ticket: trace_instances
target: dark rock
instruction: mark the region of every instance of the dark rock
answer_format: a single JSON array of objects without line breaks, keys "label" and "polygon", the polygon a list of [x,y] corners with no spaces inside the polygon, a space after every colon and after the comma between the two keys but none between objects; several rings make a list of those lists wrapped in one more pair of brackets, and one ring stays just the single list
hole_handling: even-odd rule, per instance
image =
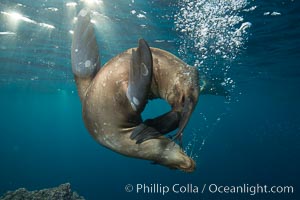
[{"label": "dark rock", "polygon": [[24,188],[20,188],[14,191],[9,191],[1,197],[0,196],[0,200],[85,200],[83,197],[79,196],[76,192],[72,192],[70,183],[66,183],[57,187],[33,191],[28,191]]}]

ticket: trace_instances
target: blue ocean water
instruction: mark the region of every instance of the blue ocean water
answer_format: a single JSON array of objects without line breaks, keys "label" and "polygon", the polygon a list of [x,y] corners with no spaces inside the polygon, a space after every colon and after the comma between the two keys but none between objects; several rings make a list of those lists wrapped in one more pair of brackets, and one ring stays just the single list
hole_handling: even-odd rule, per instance
[{"label": "blue ocean water", "polygon": [[[0,142],[0,193],[22,187],[32,190],[55,186],[65,182],[70,182],[74,190],[88,199],[222,199],[299,199],[299,175],[300,125],[299,102],[300,70],[299,66],[300,46],[300,3],[295,0],[255,1],[232,0],[228,1],[190,1],[186,0],[170,1],[140,1],[134,0],[114,1],[84,0],[80,1],[42,0],[33,1],[25,0],[0,0],[0,7]],[[81,115],[81,106],[71,70],[70,50],[74,17],[82,7],[89,7],[94,10],[93,18],[96,28],[102,63],[128,48],[136,46],[138,38],[144,37],[150,45],[170,51],[190,64],[199,67],[200,72],[221,76],[224,80],[224,84],[231,93],[231,98],[200,95],[199,102],[184,134],[184,149],[197,161],[197,170],[190,174],[172,170],[141,160],[124,157],[104,148],[95,142],[84,127]],[[284,186],[293,186],[294,194],[239,194],[213,193],[207,190],[201,193],[203,186],[212,184],[227,186],[251,185]],[[175,184],[185,185],[190,184],[199,187],[199,193],[190,193],[146,194],[134,192],[127,193],[123,188],[128,184],[145,184],[149,186],[159,184],[171,187]],[[168,105],[161,101],[152,101],[143,114],[144,118],[156,116],[169,109]]]}]

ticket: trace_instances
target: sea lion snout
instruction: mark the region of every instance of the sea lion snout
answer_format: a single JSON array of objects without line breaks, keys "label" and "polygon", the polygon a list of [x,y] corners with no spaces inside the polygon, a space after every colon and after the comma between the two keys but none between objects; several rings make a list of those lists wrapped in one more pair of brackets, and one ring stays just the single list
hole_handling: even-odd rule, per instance
[{"label": "sea lion snout", "polygon": [[185,163],[185,164],[180,166],[180,168],[177,168],[185,172],[192,172],[196,169],[196,165],[195,161],[191,158],[188,157],[188,159]]},{"label": "sea lion snout", "polygon": [[177,166],[176,168],[185,172],[193,172],[196,168],[196,164],[194,160],[186,155],[184,152],[180,151],[178,154],[178,161],[179,161]]},{"label": "sea lion snout", "polygon": [[163,151],[163,155],[158,160],[154,161],[159,164],[163,165],[171,169],[177,169],[181,170],[185,172],[193,172],[196,168],[196,164],[194,160],[187,155],[182,151],[181,147],[173,142],[171,142],[168,144],[173,146],[173,147],[168,148]]}]

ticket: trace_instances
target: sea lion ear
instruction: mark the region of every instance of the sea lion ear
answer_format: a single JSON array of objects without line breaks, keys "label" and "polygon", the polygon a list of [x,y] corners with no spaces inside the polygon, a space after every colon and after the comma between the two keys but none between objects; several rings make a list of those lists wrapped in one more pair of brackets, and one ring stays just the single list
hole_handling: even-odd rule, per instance
[{"label": "sea lion ear", "polygon": [[134,111],[138,112],[142,112],[146,104],[151,84],[152,76],[152,67],[153,69],[152,55],[151,51],[147,43],[144,39],[140,39],[138,48],[135,51],[133,48],[132,52],[131,63],[129,73],[129,82],[127,91],[126,95]]}]

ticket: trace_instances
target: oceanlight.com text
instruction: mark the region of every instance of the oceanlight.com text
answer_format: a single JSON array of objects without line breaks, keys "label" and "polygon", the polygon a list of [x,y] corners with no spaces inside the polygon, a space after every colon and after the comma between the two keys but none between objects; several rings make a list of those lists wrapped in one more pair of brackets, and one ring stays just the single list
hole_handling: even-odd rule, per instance
[{"label": "oceanlight.com text", "polygon": [[294,192],[294,187],[292,186],[272,186],[256,184],[256,185],[243,184],[238,186],[226,186],[222,185],[212,184],[209,185],[204,184],[204,191],[208,185],[208,189],[207,188],[210,193],[231,194],[248,194],[254,196],[252,195],[261,194],[293,194]]}]

